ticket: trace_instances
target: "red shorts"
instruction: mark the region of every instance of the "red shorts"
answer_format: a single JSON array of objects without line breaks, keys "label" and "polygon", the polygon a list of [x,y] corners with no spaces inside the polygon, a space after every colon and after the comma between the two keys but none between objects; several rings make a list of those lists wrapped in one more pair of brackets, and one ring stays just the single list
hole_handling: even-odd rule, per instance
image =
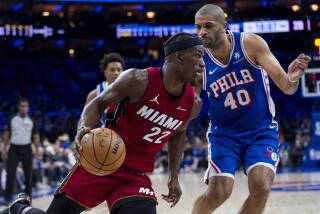
[{"label": "red shorts", "polygon": [[75,201],[82,206],[88,209],[96,206],[105,201],[107,201],[110,212],[115,204],[120,204],[123,199],[141,200],[142,199],[151,200],[157,204],[157,200],[154,191],[151,186],[151,182],[148,176],[122,167],[119,170],[112,174],[107,176],[96,176],[86,171],[83,167],[76,165],[65,179],[58,189],[58,193],[66,193],[66,196]]}]

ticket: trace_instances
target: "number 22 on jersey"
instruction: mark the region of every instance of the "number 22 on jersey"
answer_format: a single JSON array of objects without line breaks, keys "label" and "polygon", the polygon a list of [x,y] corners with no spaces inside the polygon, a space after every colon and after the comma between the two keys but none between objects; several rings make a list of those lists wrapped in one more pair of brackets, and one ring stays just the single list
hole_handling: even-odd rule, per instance
[{"label": "number 22 on jersey", "polygon": [[157,127],[153,127],[152,129],[151,127],[151,133],[146,134],[143,138],[145,140],[149,142],[157,144],[161,144],[162,143],[162,139],[169,135],[172,132],[170,131],[164,131],[162,132],[161,128]]}]

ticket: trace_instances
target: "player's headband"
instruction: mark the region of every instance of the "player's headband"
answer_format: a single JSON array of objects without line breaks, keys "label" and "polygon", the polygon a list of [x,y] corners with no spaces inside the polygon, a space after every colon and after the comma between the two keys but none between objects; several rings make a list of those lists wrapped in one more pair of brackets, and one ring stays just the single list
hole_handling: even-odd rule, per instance
[{"label": "player's headband", "polygon": [[185,40],[179,41],[169,44],[164,47],[165,56],[167,56],[175,52],[183,50],[190,48],[194,46],[201,45],[203,45],[203,43],[201,39],[197,37],[193,37]]}]

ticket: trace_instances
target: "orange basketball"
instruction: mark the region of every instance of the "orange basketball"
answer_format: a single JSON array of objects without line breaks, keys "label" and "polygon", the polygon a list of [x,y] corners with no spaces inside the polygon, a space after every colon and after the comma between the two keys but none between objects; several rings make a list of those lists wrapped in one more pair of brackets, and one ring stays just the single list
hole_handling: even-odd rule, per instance
[{"label": "orange basketball", "polygon": [[124,161],[126,152],[124,143],[121,137],[111,129],[103,128],[98,128],[91,130],[91,132],[84,135],[81,141],[82,149],[80,153],[80,162],[81,166],[94,175],[103,176],[111,174],[119,169],[123,162]]}]

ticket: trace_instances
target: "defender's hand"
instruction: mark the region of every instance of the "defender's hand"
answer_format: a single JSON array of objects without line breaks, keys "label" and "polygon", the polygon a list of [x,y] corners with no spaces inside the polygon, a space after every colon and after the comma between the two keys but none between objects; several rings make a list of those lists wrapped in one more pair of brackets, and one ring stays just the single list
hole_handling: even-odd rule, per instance
[{"label": "defender's hand", "polygon": [[169,203],[172,203],[170,207],[172,208],[173,207],[177,204],[182,194],[182,192],[179,183],[178,178],[169,178],[168,184],[169,194],[167,195],[162,194],[162,198]]},{"label": "defender's hand", "polygon": [[80,127],[77,132],[77,134],[75,138],[75,158],[76,158],[78,163],[79,163],[80,155],[81,150],[82,152],[81,140],[82,138],[85,134],[90,132],[92,130],[88,127]]},{"label": "defender's hand", "polygon": [[300,54],[297,59],[296,59],[289,65],[288,70],[288,75],[289,81],[293,82],[297,82],[305,72],[306,68],[307,70],[308,65],[311,60],[311,57],[307,55],[303,54]]}]

